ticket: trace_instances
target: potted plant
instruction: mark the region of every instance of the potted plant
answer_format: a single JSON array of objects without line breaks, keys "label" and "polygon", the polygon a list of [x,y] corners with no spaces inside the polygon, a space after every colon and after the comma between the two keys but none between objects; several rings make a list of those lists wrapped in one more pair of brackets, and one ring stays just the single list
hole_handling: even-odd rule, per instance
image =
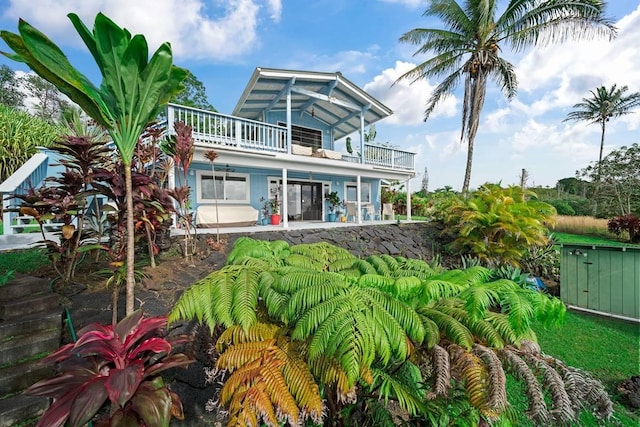
[{"label": "potted plant", "polygon": [[341,200],[336,191],[325,194],[325,199],[329,202],[329,207],[328,222],[336,222],[336,213],[337,209],[341,204]]},{"label": "potted plant", "polygon": [[278,196],[277,192],[274,197],[270,199],[269,200],[269,204],[271,212],[270,221],[271,219],[271,225],[279,225],[281,220],[281,216],[279,212],[280,204],[278,197]]},{"label": "potted plant", "polygon": [[270,204],[269,200],[264,198],[265,197],[261,197],[260,200],[262,203],[261,213],[261,217],[259,220],[259,224],[263,225],[267,225],[270,221],[270,214],[269,216],[270,208]]}]

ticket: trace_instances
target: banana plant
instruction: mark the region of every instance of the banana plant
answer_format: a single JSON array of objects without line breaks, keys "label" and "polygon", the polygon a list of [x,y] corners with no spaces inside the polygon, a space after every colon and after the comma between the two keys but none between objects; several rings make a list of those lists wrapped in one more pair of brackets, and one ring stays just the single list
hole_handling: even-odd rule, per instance
[{"label": "banana plant", "polygon": [[138,141],[146,125],[153,120],[173,95],[183,90],[182,81],[188,76],[188,71],[173,65],[172,51],[169,43],[163,43],[149,59],[147,42],[143,35],[132,36],[128,30],[120,27],[101,12],[96,16],[93,31],[89,30],[76,14],[70,13],[69,18],[93,57],[102,75],[102,82],[98,88],[72,65],[60,48],[41,32],[22,19],[18,23],[18,34],[6,31],[0,32],[0,36],[14,52],[1,52],[9,58],[27,64],[34,72],[53,84],[79,106],[92,118],[106,129],[114,143],[124,165],[127,200],[127,281],[126,314],[131,314],[134,310],[134,224],[131,167],[132,158]]}]

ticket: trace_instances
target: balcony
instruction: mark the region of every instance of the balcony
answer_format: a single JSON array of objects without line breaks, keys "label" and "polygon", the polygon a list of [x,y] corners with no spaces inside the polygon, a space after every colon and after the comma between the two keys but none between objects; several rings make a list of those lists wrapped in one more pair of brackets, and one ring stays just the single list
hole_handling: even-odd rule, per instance
[{"label": "balcony", "polygon": [[[211,146],[211,148],[222,148],[240,151],[263,153],[291,153],[287,144],[287,128],[282,126],[227,115],[169,103],[167,114],[168,123],[181,121],[192,127],[192,135],[196,143],[201,146]],[[343,155],[342,160],[354,163],[361,163],[394,170],[413,171],[415,153],[405,151],[381,145],[366,143],[364,150],[364,157]]]}]

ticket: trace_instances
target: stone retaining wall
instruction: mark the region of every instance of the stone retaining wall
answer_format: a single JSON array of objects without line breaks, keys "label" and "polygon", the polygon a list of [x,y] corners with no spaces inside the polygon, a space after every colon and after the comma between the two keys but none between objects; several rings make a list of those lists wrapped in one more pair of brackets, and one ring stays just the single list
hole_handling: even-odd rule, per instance
[{"label": "stone retaining wall", "polygon": [[378,255],[383,254],[428,260],[432,259],[434,251],[433,245],[434,237],[438,232],[430,223],[403,223],[388,225],[373,225],[304,230],[290,230],[257,232],[242,234],[221,235],[228,241],[228,249],[230,249],[237,238],[241,236],[247,236],[255,239],[271,241],[276,240],[283,240],[292,245],[305,243],[328,242],[344,248],[360,258],[365,258],[370,255]]}]

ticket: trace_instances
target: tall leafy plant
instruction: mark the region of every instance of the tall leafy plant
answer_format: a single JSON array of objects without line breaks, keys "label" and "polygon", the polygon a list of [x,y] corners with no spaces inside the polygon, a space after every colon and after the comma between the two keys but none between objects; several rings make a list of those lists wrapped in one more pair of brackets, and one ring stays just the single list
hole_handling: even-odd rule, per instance
[{"label": "tall leafy plant", "polygon": [[92,33],[75,13],[67,15],[90,52],[102,74],[102,81],[99,87],[91,83],[87,77],[74,68],[61,50],[45,35],[21,19],[18,24],[19,34],[2,31],[0,36],[15,53],[3,53],[9,58],[25,63],[40,76],[54,85],[106,129],[116,146],[123,163],[127,198],[127,284],[126,313],[131,314],[134,310],[134,229],[131,163],[136,144],[146,125],[154,118],[173,95],[182,89],[181,82],[187,77],[188,71],[172,65],[172,52],[169,43],[163,43],[149,59],[146,39],[141,35],[132,36],[128,30],[120,27],[102,13],[96,16]]},{"label": "tall leafy plant", "polygon": [[490,266],[498,266],[504,264],[518,265],[519,261],[532,245],[544,246],[548,243],[548,233],[547,224],[552,224],[554,220],[555,210],[551,205],[535,200],[535,193],[516,186],[504,188],[497,184],[485,184],[471,194],[468,200],[457,199],[448,208],[444,216],[445,230],[455,237],[451,245],[454,251],[464,254],[472,254]]},{"label": "tall leafy plant", "polygon": [[339,425],[399,425],[388,403],[393,400],[417,425],[426,425],[434,414],[456,413],[455,417],[477,422],[480,418],[491,422],[505,416],[508,403],[505,388],[508,373],[520,380],[531,405],[529,415],[538,425],[563,424],[574,420],[581,406],[596,406],[602,418],[611,414],[611,403],[602,386],[587,375],[541,353],[530,325],[535,318],[549,326],[561,321],[565,308],[561,301],[502,279],[493,281],[490,269],[477,266],[462,270],[441,271],[420,260],[384,255],[358,259],[343,249],[326,243],[290,245],[283,241],[268,242],[242,238],[237,240],[225,266],[194,285],[183,294],[170,315],[170,320],[193,319],[209,326],[218,342],[213,353],[216,367],[225,374],[215,378],[223,383],[218,400],[229,408],[229,425],[301,425],[308,419],[317,424],[325,419]]}]

